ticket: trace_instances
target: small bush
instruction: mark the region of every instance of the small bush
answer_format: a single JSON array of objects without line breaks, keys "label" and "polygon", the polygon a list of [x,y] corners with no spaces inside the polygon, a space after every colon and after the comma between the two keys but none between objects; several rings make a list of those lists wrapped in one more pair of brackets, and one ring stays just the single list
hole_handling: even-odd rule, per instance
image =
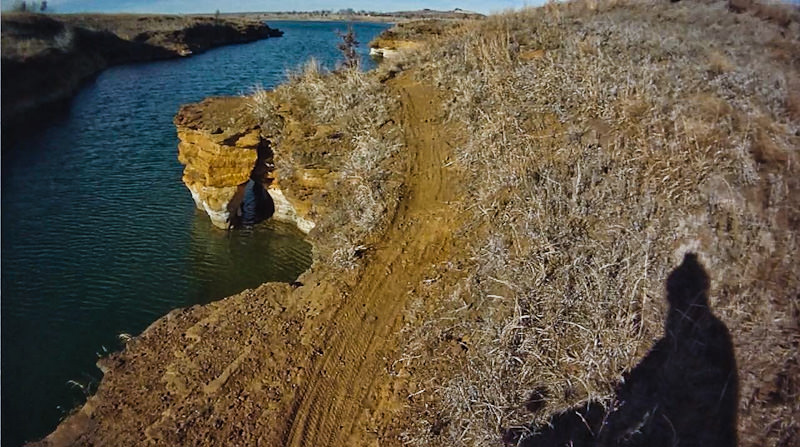
[{"label": "small bush", "polygon": [[356,39],[356,36],[352,26],[348,25],[347,32],[343,33],[337,31],[337,35],[343,40],[337,47],[342,53],[343,57],[342,67],[345,69],[357,69],[359,66],[360,59],[357,53],[357,50],[359,43]]}]

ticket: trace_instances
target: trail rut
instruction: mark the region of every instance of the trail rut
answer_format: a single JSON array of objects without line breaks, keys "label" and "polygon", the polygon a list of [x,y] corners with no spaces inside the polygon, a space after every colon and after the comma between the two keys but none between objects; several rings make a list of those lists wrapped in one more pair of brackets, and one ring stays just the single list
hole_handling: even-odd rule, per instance
[{"label": "trail rut", "polygon": [[96,394],[43,441],[34,445],[60,446],[83,445],[184,445],[349,446],[397,444],[396,436],[387,433],[401,406],[388,365],[403,343],[400,331],[409,299],[436,266],[448,260],[454,247],[450,232],[457,214],[449,205],[459,186],[448,164],[453,133],[442,124],[442,114],[435,90],[405,74],[387,83],[391,92],[399,96],[400,108],[395,115],[407,145],[401,149],[405,168],[402,198],[386,231],[369,246],[360,275],[324,267],[302,275],[302,288],[273,282],[208,305],[179,309],[158,320],[120,352],[103,361],[106,373]]},{"label": "trail rut", "polygon": [[383,241],[376,247],[358,284],[335,314],[324,339],[323,355],[314,365],[305,389],[299,393],[290,427],[284,441],[286,446],[341,446],[367,443],[358,420],[370,409],[374,409],[377,403],[373,394],[378,381],[382,380],[384,363],[380,354],[397,342],[394,338],[402,323],[402,313],[412,287],[422,281],[426,269],[420,267],[421,260],[445,259],[446,246],[450,238],[447,206],[453,178],[445,166],[451,150],[438,122],[439,109],[434,89],[403,76],[389,85],[401,95],[402,112],[401,116],[409,162],[406,174],[405,196]]}]

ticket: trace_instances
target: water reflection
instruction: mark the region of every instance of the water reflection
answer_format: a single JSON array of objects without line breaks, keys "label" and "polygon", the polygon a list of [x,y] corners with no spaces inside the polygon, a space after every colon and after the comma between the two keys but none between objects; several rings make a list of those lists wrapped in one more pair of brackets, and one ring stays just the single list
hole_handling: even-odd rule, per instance
[{"label": "water reflection", "polygon": [[[269,220],[234,231],[223,231],[213,226],[207,216],[201,211],[197,210],[192,221],[190,246],[189,247],[191,271],[188,276],[195,278],[190,287],[191,302],[204,303],[239,292],[244,288],[253,288],[265,281],[275,281],[290,282],[296,279],[298,274],[309,267],[311,263],[311,245],[303,239],[303,234],[292,225]],[[267,278],[263,273],[266,268],[270,271]]]}]

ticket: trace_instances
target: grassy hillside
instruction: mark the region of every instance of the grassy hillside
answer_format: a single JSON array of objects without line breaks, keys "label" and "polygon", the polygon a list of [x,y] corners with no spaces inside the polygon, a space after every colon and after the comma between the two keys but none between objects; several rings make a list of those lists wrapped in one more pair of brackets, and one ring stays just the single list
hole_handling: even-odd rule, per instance
[{"label": "grassy hillside", "polygon": [[[730,331],[739,372],[738,431],[742,445],[794,445],[800,441],[799,366],[800,270],[798,266],[800,107],[800,13],[793,7],[719,2],[579,1],[511,12],[428,35],[425,46],[383,66],[377,76],[386,81],[402,71],[439,91],[429,107],[443,105],[442,134],[452,134],[453,159],[444,166],[457,170],[464,194],[453,202],[459,210],[451,231],[461,248],[439,262],[427,282],[412,290],[399,350],[389,372],[400,385],[406,423],[395,427],[405,445],[492,445],[512,427],[534,434],[555,413],[592,400],[612,408],[616,386],[666,332],[665,280],[686,252],[697,252],[711,277],[710,308]],[[346,83],[311,71],[278,90],[286,103],[305,97],[309,123],[332,126],[353,107],[339,101],[365,88],[348,76]],[[375,229],[372,218],[359,225],[357,216],[377,216],[399,200],[393,194],[353,194],[337,206],[350,218],[330,221],[333,228],[345,228],[336,253],[355,253]],[[379,125],[344,132],[354,154],[380,161],[393,153],[382,144],[363,144],[381,140]],[[375,182],[364,191],[377,191],[386,171],[373,161],[350,170]],[[338,257],[332,265],[353,265],[355,258]],[[380,87],[370,84],[364,98],[374,98]],[[697,429],[704,430],[703,414],[694,414]]]},{"label": "grassy hillside", "polygon": [[[800,25],[792,8],[732,14],[724,2],[606,2],[580,1],[493,16],[466,29],[460,34],[435,41],[403,64],[419,68],[418,79],[434,83],[443,93],[449,121],[466,135],[457,144],[455,163],[462,169],[469,196],[462,201],[465,224],[455,231],[469,248],[464,277],[447,288],[448,299],[432,310],[421,296],[415,301],[420,325],[408,329],[409,344],[402,358],[403,369],[411,370],[426,391],[412,400],[406,413],[413,423],[403,436],[408,445],[490,445],[508,427],[544,421],[553,413],[591,398],[609,404],[615,382],[644,355],[662,333],[665,315],[664,280],[686,250],[698,251],[712,279],[711,307],[732,333],[740,376],[739,426],[741,445],[797,445],[800,427],[798,333],[800,277],[798,265],[798,149],[800,145]],[[547,396],[542,409],[531,415],[524,404],[533,395]],[[453,356],[454,339],[462,348]]]}]

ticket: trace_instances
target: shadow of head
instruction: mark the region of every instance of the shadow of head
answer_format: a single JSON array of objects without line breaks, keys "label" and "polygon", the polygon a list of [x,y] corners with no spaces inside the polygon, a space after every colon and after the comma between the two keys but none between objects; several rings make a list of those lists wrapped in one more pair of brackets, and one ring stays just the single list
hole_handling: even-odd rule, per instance
[{"label": "shadow of head", "polygon": [[681,265],[674,269],[668,277],[666,282],[667,296],[667,300],[670,306],[676,310],[684,311],[697,306],[708,308],[708,292],[710,283],[709,278],[703,266],[699,263],[697,255],[693,253],[687,253],[685,256]]},{"label": "shadow of head", "polygon": [[731,447],[736,445],[736,413],[738,405],[738,381],[732,341],[725,324],[713,315],[708,303],[710,278],[694,253],[687,253],[680,265],[671,272],[666,281],[667,300],[670,307],[665,327],[665,335],[655,343],[646,356],[616,384],[615,397],[607,407],[595,402],[587,402],[554,415],[547,425],[507,430],[503,439],[506,444],[529,447],[542,446],[649,446],[692,446]]}]

